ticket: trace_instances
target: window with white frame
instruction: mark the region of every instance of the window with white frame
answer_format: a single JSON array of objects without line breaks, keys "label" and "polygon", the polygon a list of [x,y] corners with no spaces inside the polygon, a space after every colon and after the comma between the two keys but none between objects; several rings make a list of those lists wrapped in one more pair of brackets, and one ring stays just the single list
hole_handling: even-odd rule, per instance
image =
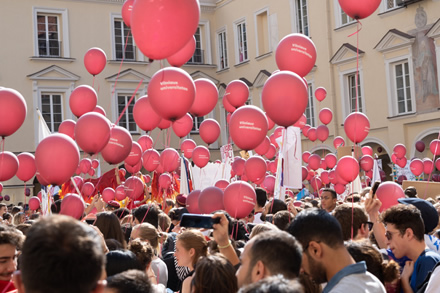
[{"label": "window with white frame", "polygon": [[314,98],[314,93],[312,84],[308,84],[308,103],[305,111],[305,115],[307,119],[306,123],[310,125],[311,127],[315,127],[316,123],[315,122],[315,117]]},{"label": "window with white frame", "polygon": [[[357,87],[357,93],[356,90],[356,74],[355,72],[346,75],[348,91],[348,95],[349,109],[350,113],[358,111],[363,113],[362,98],[361,93],[360,74],[358,74]],[[356,97],[358,98],[356,103]]]},{"label": "window with white frame", "polygon": [[221,70],[225,69],[229,67],[227,49],[227,45],[226,30],[223,30],[217,34],[218,42],[218,69]]},{"label": "window with white frame", "polygon": [[[119,121],[119,126],[126,128],[129,132],[133,133],[137,133],[138,131],[133,115],[133,108],[135,103],[134,99],[128,107],[124,113]],[[132,95],[130,94],[119,93],[117,96],[118,116],[119,117],[132,97]]]},{"label": "window with white frame", "polygon": [[267,7],[266,9],[256,12],[254,16],[255,18],[256,37],[257,45],[257,56],[260,56],[270,52],[270,45],[269,26],[268,22],[269,20]]},{"label": "window with white frame", "polygon": [[190,60],[186,63],[193,64],[204,64],[204,56],[202,48],[202,44],[201,27],[199,26],[196,31],[194,35],[195,41],[196,41],[196,45],[194,53]]},{"label": "window with white frame", "polygon": [[57,132],[60,124],[63,120],[62,107],[62,101],[63,97],[62,93],[42,92],[40,96],[40,100],[41,112],[43,117],[51,132]]},{"label": "window with white frame", "polygon": [[398,8],[399,6],[397,4],[398,0],[384,0],[385,8],[386,10],[395,9],[393,8]]},{"label": "window with white frame", "polygon": [[405,61],[398,62],[391,64],[393,70],[394,78],[394,94],[396,99],[395,101],[397,104],[397,114],[404,114],[413,112],[413,101],[411,91],[411,83],[409,65],[408,60],[403,60]]},{"label": "window with white frame", "polygon": [[194,132],[198,133],[199,131],[200,126],[203,121],[204,121],[204,117],[203,116],[199,117],[197,117],[193,116],[193,127],[191,131],[192,132]]},{"label": "window with white frame", "polygon": [[297,32],[308,36],[309,34],[308,12],[307,9],[307,0],[296,0],[296,7],[297,27]]},{"label": "window with white frame", "polygon": [[341,26],[346,25],[352,23],[356,22],[354,21],[356,20],[352,18],[345,13],[342,9],[343,8],[340,8],[341,22],[340,24]]},{"label": "window with white frame", "polygon": [[247,37],[246,30],[246,25],[245,21],[241,21],[241,22],[235,24],[236,40],[236,46],[237,44],[236,51],[236,59],[237,63],[241,63],[247,61],[248,59]]},{"label": "window with white frame", "polygon": [[130,61],[136,60],[136,49],[134,45],[133,38],[129,27],[125,25],[124,21],[121,19],[117,19],[115,18],[113,23],[114,27],[114,45],[115,59],[120,60],[124,59],[125,60]]}]

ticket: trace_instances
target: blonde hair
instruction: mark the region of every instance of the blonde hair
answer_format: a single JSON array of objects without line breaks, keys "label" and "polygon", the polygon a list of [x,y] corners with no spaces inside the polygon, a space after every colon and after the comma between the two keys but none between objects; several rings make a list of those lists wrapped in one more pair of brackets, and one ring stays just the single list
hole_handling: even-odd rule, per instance
[{"label": "blonde hair", "polygon": [[200,257],[204,257],[207,255],[208,247],[208,243],[205,238],[203,234],[200,231],[196,230],[187,230],[177,236],[177,239],[186,250],[190,250],[192,247],[195,251],[195,254],[193,259],[192,260],[192,264],[194,268],[196,266],[195,265]]},{"label": "blonde hair", "polygon": [[134,229],[138,230],[139,234],[139,238],[143,241],[148,241],[153,248],[155,253],[155,255],[157,255],[159,246],[159,239],[162,235],[152,224],[148,223],[142,223],[135,226]]}]

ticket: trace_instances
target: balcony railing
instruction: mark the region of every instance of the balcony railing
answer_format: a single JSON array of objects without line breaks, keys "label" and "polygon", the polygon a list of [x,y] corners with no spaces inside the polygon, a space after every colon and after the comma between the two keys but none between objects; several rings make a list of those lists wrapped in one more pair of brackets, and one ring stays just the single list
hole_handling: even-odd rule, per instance
[{"label": "balcony railing", "polygon": [[188,64],[205,64],[204,59],[204,50],[200,49],[196,49],[192,57],[187,63]]}]

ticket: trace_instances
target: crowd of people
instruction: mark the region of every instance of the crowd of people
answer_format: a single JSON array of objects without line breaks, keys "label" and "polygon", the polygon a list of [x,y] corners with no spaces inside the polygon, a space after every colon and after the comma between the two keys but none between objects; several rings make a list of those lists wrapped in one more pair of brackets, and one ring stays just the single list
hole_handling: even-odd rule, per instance
[{"label": "crowd of people", "polygon": [[80,219],[56,214],[59,209],[54,203],[52,215],[43,217],[38,213],[26,214],[22,206],[8,206],[0,203],[0,216],[3,220],[0,230],[0,292],[73,293],[106,292],[110,293],[167,292],[195,293],[204,292],[224,293],[297,292],[440,292],[440,241],[438,235],[440,199],[418,198],[415,188],[408,188],[398,204],[381,212],[381,204],[370,188],[351,194],[340,202],[334,190],[327,188],[321,189],[319,198],[285,199],[273,199],[264,189],[256,188],[256,204],[254,209],[245,219],[235,219],[222,210],[213,213],[214,222],[212,230],[179,226],[181,217],[186,212],[186,195],[180,194],[175,201],[169,200],[159,204],[148,202],[132,210],[120,208],[110,202],[106,204],[98,196],[86,210],[96,209],[97,213],[84,214]]}]

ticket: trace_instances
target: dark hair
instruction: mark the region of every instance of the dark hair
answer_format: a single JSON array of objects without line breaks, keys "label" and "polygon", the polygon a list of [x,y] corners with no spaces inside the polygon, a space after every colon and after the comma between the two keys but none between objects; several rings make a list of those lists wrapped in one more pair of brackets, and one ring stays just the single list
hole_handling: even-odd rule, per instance
[{"label": "dark hair", "polygon": [[255,189],[256,195],[256,202],[259,207],[264,207],[265,204],[267,200],[267,194],[265,190],[261,188],[257,188]]},{"label": "dark hair", "polygon": [[417,191],[415,187],[414,186],[410,186],[406,188],[404,192],[406,197],[411,198],[416,198],[417,196]]},{"label": "dark hair", "polygon": [[61,204],[62,200],[60,199],[57,200],[53,203],[52,203],[50,208],[52,213],[55,214],[59,214],[59,213],[61,209]]},{"label": "dark hair", "polygon": [[7,205],[4,203],[0,203],[0,210],[2,207],[6,207],[7,209]]},{"label": "dark hair", "polygon": [[301,243],[303,247],[307,247],[310,241],[320,241],[332,248],[343,246],[343,237],[341,227],[337,219],[323,209],[311,208],[302,211],[296,216],[295,220],[289,226],[287,230],[292,235]]},{"label": "dark hair", "polygon": [[180,219],[182,215],[184,212],[184,208],[180,207],[181,208],[172,208],[168,213],[168,215],[171,220],[172,221],[177,220],[175,221],[180,221]]},{"label": "dark hair", "polygon": [[109,251],[119,250],[123,250],[124,248],[122,244],[118,241],[115,239],[105,239],[105,242],[107,247]]},{"label": "dark hair", "polygon": [[32,225],[27,223],[21,223],[23,224],[19,224],[15,226],[16,229],[20,231],[26,236],[28,232]]},{"label": "dark hair", "polygon": [[337,195],[334,189],[330,188],[324,188],[322,189],[321,190],[321,194],[326,191],[331,193],[333,199],[336,199],[337,197]]},{"label": "dark hair", "polygon": [[238,289],[237,283],[237,279],[235,275],[235,270],[231,263],[221,254],[216,254],[212,255],[209,255],[200,259],[197,263],[194,276],[191,285],[192,289],[191,292],[196,293],[202,293],[206,292],[215,293],[236,293]]},{"label": "dark hair", "polygon": [[19,250],[20,250],[22,246],[24,241],[24,237],[22,233],[14,228],[2,225],[0,225],[0,245],[7,244],[9,244],[14,246]]},{"label": "dark hair", "polygon": [[343,240],[347,240],[351,239],[351,229],[353,226],[353,238],[357,237],[358,231],[362,225],[368,221],[368,217],[365,211],[360,205],[348,203],[344,203],[336,207],[333,213],[333,215],[338,221],[340,223],[343,235]]},{"label": "dark hair", "polygon": [[113,210],[112,213],[113,213],[119,218],[117,219],[122,219],[126,216],[130,214],[130,210],[126,208],[118,208],[120,209]]},{"label": "dark hair", "polygon": [[142,241],[138,239],[135,239],[130,242],[129,246],[129,250],[135,254],[137,258],[141,265],[143,271],[145,271],[148,266],[149,266],[155,255],[153,247],[147,242]]},{"label": "dark hair", "polygon": [[22,279],[26,292],[69,293],[88,293],[95,288],[103,272],[104,262],[103,248],[100,237],[94,229],[87,225],[67,216],[57,215],[43,218],[33,225],[29,231],[23,246],[20,264]]},{"label": "dark hair", "polygon": [[273,217],[273,224],[279,228],[281,230],[285,231],[289,225],[294,219],[295,216],[290,212],[286,210],[284,210],[276,213]]},{"label": "dark hair", "polygon": [[20,213],[23,209],[22,207],[18,206],[14,206],[11,211],[11,213],[14,217],[19,211]]},{"label": "dark hair", "polygon": [[260,280],[259,281],[245,286],[238,291],[238,293],[265,293],[269,292],[274,293],[303,293],[304,291],[302,286],[297,280],[293,280],[289,279],[282,275],[274,275],[267,277]]},{"label": "dark hair", "polygon": [[101,212],[96,215],[96,220],[94,225],[99,228],[105,239],[115,239],[121,243],[126,248],[126,244],[122,229],[118,217],[114,213],[110,212]]},{"label": "dark hair", "polygon": [[288,279],[292,279],[298,277],[300,271],[302,258],[302,251],[301,247],[294,237],[283,231],[269,231],[259,235],[254,238],[249,252],[250,258],[250,267],[254,267],[258,261],[262,261],[271,273],[272,274],[281,274]]},{"label": "dark hair", "polygon": [[360,201],[360,195],[357,193],[353,193],[351,194],[345,198],[345,202],[350,203],[359,203]]},{"label": "dark hair", "polygon": [[408,205],[402,204],[398,204],[384,211],[384,212],[381,216],[384,224],[394,224],[399,231],[402,236],[409,227],[412,230],[414,235],[418,241],[423,241],[424,237],[425,226],[422,218],[420,210],[413,205],[409,204]]},{"label": "dark hair", "polygon": [[247,235],[248,233],[247,227],[246,226],[246,222],[242,220],[232,220],[232,230],[230,234],[235,241],[243,240],[247,240],[249,239]]},{"label": "dark hair", "polygon": [[12,218],[13,217],[12,214],[11,214],[7,212],[5,213],[4,213],[2,217],[3,217],[3,220],[8,220]]},{"label": "dark hair", "polygon": [[105,268],[108,277],[131,269],[142,270],[142,266],[138,259],[134,253],[128,250],[114,250],[116,251],[111,251],[106,254],[106,264]]},{"label": "dark hair", "polygon": [[269,201],[268,205],[270,205],[269,209],[268,214],[275,214],[280,211],[285,210],[287,210],[287,204],[281,200],[277,199],[273,199]]},{"label": "dark hair", "polygon": [[151,203],[149,204],[143,205],[139,207],[133,211],[133,217],[137,219],[139,223],[146,222],[151,224],[157,228],[158,228],[158,217],[159,211],[156,205]]},{"label": "dark hair", "polygon": [[146,293],[155,292],[153,287],[147,276],[144,272],[136,270],[128,270],[107,278],[107,288],[114,289],[118,293]]}]

